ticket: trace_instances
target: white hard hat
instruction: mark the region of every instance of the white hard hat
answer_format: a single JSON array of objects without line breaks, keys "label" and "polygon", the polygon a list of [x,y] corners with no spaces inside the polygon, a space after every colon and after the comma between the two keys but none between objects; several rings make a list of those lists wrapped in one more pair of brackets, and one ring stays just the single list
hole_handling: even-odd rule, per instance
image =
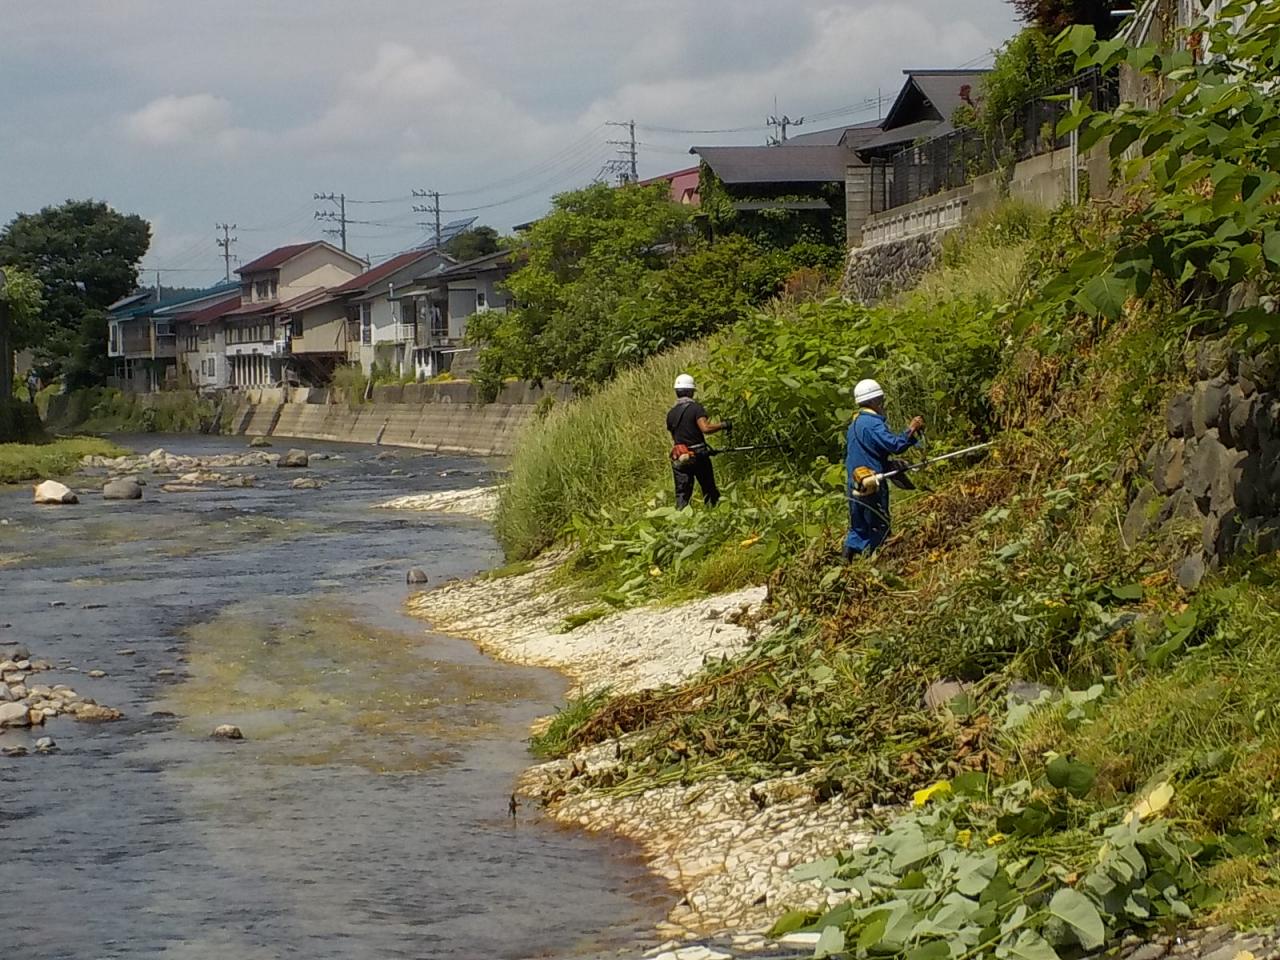
[{"label": "white hard hat", "polygon": [[696,384],[694,378],[688,374],[681,374],[675,379],[674,389],[678,391],[687,390],[696,390]]},{"label": "white hard hat", "polygon": [[854,394],[855,403],[861,404],[884,397],[884,391],[878,382],[872,379],[865,379],[858,382],[855,387]]}]

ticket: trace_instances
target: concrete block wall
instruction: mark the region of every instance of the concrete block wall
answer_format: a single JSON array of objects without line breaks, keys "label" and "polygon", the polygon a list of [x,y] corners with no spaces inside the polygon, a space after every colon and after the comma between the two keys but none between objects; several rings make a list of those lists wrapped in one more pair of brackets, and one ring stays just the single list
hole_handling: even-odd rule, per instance
[{"label": "concrete block wall", "polygon": [[232,433],[407,447],[449,454],[487,456],[508,456],[513,452],[516,436],[536,408],[531,404],[473,404],[454,402],[404,403],[376,402],[358,407],[302,402],[246,404],[243,413],[230,424]]}]

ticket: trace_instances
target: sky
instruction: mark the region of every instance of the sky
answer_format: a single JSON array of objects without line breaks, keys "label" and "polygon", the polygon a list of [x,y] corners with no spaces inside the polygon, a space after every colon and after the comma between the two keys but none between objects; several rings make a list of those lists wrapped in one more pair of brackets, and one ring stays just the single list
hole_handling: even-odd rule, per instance
[{"label": "sky", "polygon": [[784,4],[759,0],[470,0],[466,4],[433,0],[47,0],[0,0],[0,221],[70,199],[99,199],[152,222],[154,244],[142,264],[167,286],[201,286],[220,280],[224,270],[216,223],[236,224],[232,252],[243,263],[282,243],[318,238],[334,224],[315,220],[315,212],[337,210],[315,194],[347,194],[349,249],[374,261],[429,240],[413,191],[440,191],[444,222],[474,216],[504,232],[547,211],[552,194],[589,184],[617,154],[627,129],[607,124],[635,119],[641,178],[692,166],[689,146],[767,141],[769,114],[814,117],[793,134],[875,118],[901,87],[903,68],[983,66],[1017,28],[1006,0],[792,0]]}]

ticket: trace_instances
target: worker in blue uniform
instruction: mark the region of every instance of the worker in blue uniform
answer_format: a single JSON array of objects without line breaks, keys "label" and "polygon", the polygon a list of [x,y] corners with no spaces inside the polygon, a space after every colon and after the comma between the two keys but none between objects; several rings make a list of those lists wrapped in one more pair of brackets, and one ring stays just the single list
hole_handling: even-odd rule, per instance
[{"label": "worker in blue uniform", "polygon": [[850,528],[845,541],[844,556],[846,560],[875,551],[890,534],[889,483],[876,477],[891,470],[890,458],[907,450],[916,444],[925,427],[923,417],[915,416],[904,433],[895,433],[888,428],[884,414],[885,394],[876,380],[861,380],[855,387],[854,396],[858,409],[848,430],[846,464],[847,494],[850,506]]}]

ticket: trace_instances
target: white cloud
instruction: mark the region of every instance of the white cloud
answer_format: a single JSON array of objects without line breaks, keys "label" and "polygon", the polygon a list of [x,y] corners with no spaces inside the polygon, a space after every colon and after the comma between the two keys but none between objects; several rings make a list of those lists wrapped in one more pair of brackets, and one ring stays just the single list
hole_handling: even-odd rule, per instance
[{"label": "white cloud", "polygon": [[125,122],[127,132],[137,141],[152,146],[215,145],[225,147],[232,145],[238,133],[231,125],[232,110],[230,102],[224,98],[205,93],[184,96],[169,95],[156,98],[137,111],[127,116]]}]

